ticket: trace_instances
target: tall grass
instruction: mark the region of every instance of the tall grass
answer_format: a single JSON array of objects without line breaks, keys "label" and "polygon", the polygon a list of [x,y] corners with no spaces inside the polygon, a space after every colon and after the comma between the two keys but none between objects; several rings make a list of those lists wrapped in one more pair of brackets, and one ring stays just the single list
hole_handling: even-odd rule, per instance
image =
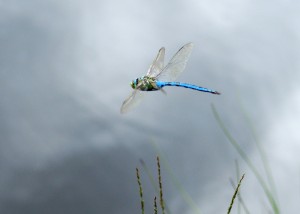
[{"label": "tall grass", "polygon": [[[224,124],[221,118],[214,105],[212,103],[211,107],[215,118],[218,124],[229,141],[230,143],[236,150],[241,157],[243,159],[254,174],[262,188],[272,208],[274,214],[279,214],[280,212],[278,204],[278,203],[275,199],[275,187],[272,176],[268,161],[267,162],[266,154],[263,149],[256,137],[255,138],[256,145],[258,148],[260,156],[262,160],[264,166],[265,172],[268,176],[267,175],[268,178],[266,182],[263,178],[263,177],[246,153],[237,142],[228,130]],[[255,132],[252,125],[252,133],[256,136]],[[251,124],[249,118],[247,119],[248,123],[251,127]]]},{"label": "tall grass", "polygon": [[[157,164],[158,180],[158,184],[159,188],[157,190],[156,188],[158,195],[159,193],[159,202],[162,214],[168,213],[170,214],[170,210],[166,211],[166,204],[164,200],[163,193],[162,179],[161,172],[161,168],[160,159],[158,155],[157,158]],[[141,204],[141,208],[142,214],[145,214],[145,209],[143,195],[143,190],[142,188],[140,176],[138,168],[136,168],[136,175],[139,188],[139,192]],[[237,186],[235,189],[233,196],[232,196],[230,204],[228,208],[227,214],[230,214],[231,211],[236,197],[237,197],[239,189],[241,185],[241,183],[244,177],[244,174],[243,174],[239,181]],[[154,214],[157,214],[158,212],[157,202],[157,198],[155,195],[154,200],[153,208],[154,210]],[[144,168],[148,170],[145,163],[142,160],[141,162]],[[146,173],[149,175],[150,175],[151,179],[153,178],[152,174],[149,172]]]},{"label": "tall grass", "polygon": [[[238,202],[240,202],[237,205],[237,213],[240,214],[242,209],[243,209],[244,213],[249,214],[250,214],[249,210],[244,202],[244,200],[242,198],[240,193],[237,193]],[[239,181],[240,177],[240,170],[239,165],[237,160],[235,160],[236,176],[236,181],[237,183],[241,182]],[[231,179],[230,178],[230,182],[233,188],[236,189],[237,187],[235,185],[233,180]]]},{"label": "tall grass", "polygon": [[[270,165],[268,161],[266,153],[257,137],[255,129],[250,119],[244,110],[242,109],[248,125],[253,136],[255,144],[258,150],[263,166],[264,173],[267,175],[265,179],[262,174],[251,160],[245,151],[241,147],[226,127],[214,105],[211,105],[212,111],[215,118],[218,124],[228,140],[240,156],[243,159],[255,176],[262,188],[271,207],[274,214],[279,214],[280,212],[278,201],[276,200],[277,196],[273,177],[271,171]],[[145,163],[141,159],[141,164],[147,174],[159,197],[159,203],[162,214],[170,214],[170,210],[164,200],[163,195],[163,191],[161,169],[161,159],[164,166],[167,171],[174,185],[179,192],[185,202],[193,209],[194,213],[200,214],[200,211],[197,205],[181,185],[175,177],[170,168],[166,160],[164,160],[164,156],[159,150],[155,143],[153,143],[154,147],[158,153],[157,160],[157,168],[158,180],[157,178],[158,186],[156,183],[154,177],[150,171]],[[236,187],[232,180],[230,181],[234,189],[234,193],[231,199],[230,204],[227,210],[228,214],[231,212],[236,198],[239,200],[237,211],[240,214],[242,209],[246,214],[250,213],[243,200],[239,193],[241,183],[244,178],[244,174],[240,177],[240,171],[239,166],[236,160],[236,171],[237,183]],[[145,208],[143,196],[143,191],[140,177],[138,168],[136,170],[137,177],[139,188],[142,214],[146,213],[145,212]],[[157,198],[155,195],[154,199],[153,206],[154,213],[157,214],[159,211],[157,204]],[[160,160],[159,156],[162,156]]]},{"label": "tall grass", "polygon": [[241,185],[241,183],[244,178],[245,174],[243,174],[240,180],[239,181],[239,182],[236,188],[233,196],[231,200],[231,202],[229,206],[227,214],[230,214],[232,207],[234,203],[234,201],[238,193],[238,191]]},{"label": "tall grass", "polygon": [[141,206],[142,214],[146,213],[145,212],[144,202],[143,195],[143,189],[141,184],[140,173],[139,175],[139,170],[140,169],[136,168],[136,173],[139,189],[139,193],[141,202]]},{"label": "tall grass", "polygon": [[[158,179],[158,183],[159,189],[158,187],[159,195],[159,202],[162,213],[162,214],[166,214],[165,203],[163,196],[163,189],[162,182],[161,169],[159,156],[157,156],[157,163]],[[141,202],[141,206],[142,214],[146,213],[145,212],[145,209],[143,195],[143,190],[142,188],[140,176],[138,168],[136,168],[136,175],[139,188],[140,198]],[[153,205],[155,214],[158,213],[157,201],[157,197],[155,195],[154,199],[154,203]],[[142,161],[143,165],[145,165],[144,161],[143,163]],[[151,176],[152,178],[152,175]]]}]

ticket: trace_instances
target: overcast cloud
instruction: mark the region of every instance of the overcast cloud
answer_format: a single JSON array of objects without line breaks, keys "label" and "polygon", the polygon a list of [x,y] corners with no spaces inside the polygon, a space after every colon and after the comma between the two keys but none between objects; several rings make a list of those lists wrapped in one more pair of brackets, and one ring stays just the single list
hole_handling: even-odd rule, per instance
[{"label": "overcast cloud", "polygon": [[[225,213],[233,193],[229,178],[235,179],[235,159],[239,161],[241,172],[247,173],[240,192],[251,213],[266,212],[271,209],[259,183],[249,168],[230,144],[216,122],[211,109],[213,103],[230,131],[259,169],[263,169],[254,140],[243,111],[250,117],[262,145],[266,150],[274,176],[281,213],[296,213],[299,209],[300,99],[299,74],[300,26],[299,3],[295,1],[198,1],[194,0],[178,1],[105,1],[101,0],[73,1],[1,0],[0,6],[0,213],[22,214],[43,213],[140,213],[138,190],[134,169],[140,166],[146,204],[146,213],[152,213],[152,201],[155,194],[148,178],[139,163],[139,159],[143,159],[154,173],[157,152],[152,142],[161,150],[178,180],[195,201],[202,213]],[[221,91],[221,97],[180,88],[166,88],[167,96],[158,92],[148,93],[140,106],[125,115],[120,114],[120,106],[131,91],[129,83],[132,79],[144,75],[162,45],[166,48],[166,62],[181,46],[192,41],[195,45],[185,72],[180,76],[179,81],[188,82]],[[172,213],[194,213],[193,209],[187,205],[171,181],[166,169],[162,168],[166,201]]]}]

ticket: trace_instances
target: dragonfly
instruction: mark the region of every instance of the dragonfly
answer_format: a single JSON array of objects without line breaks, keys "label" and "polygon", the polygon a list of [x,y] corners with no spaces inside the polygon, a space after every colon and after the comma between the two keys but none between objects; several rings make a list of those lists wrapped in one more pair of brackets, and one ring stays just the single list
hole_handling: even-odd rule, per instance
[{"label": "dragonfly", "polygon": [[179,49],[179,51],[174,55],[166,66],[164,66],[165,47],[162,47],[159,51],[156,57],[153,62],[150,66],[145,76],[140,77],[135,79],[131,81],[130,86],[134,89],[127,99],[125,99],[121,107],[121,113],[126,113],[134,107],[138,105],[141,100],[143,96],[145,91],[161,91],[164,93],[166,93],[163,88],[167,86],[173,86],[186,88],[218,95],[221,94],[217,91],[188,83],[178,82],[175,81],[177,78],[184,70],[193,48],[194,44],[192,43],[188,43]]}]

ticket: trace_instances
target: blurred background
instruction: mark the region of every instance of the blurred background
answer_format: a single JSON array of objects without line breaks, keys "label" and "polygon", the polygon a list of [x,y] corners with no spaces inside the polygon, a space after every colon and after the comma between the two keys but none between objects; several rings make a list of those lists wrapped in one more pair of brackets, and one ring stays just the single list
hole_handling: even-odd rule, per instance
[{"label": "blurred background", "polygon": [[[143,159],[156,178],[156,157],[159,149],[176,178],[198,206],[201,213],[225,213],[234,191],[229,179],[236,181],[236,170],[235,161],[239,162],[240,173],[247,173],[240,189],[243,199],[251,213],[266,213],[273,210],[262,188],[256,177],[224,135],[213,114],[211,104],[215,106],[226,127],[262,174],[263,179],[267,178],[247,117],[251,120],[257,136],[267,155],[277,192],[274,196],[278,201],[281,213],[295,213],[299,210],[300,190],[300,136],[299,132],[300,110],[300,60],[300,27],[299,2],[284,0],[267,1],[207,0],[143,1],[131,0],[125,1],[87,0],[63,1],[53,0],[37,1],[0,0],[0,213],[74,213],[106,213],[141,213],[135,168],[139,166],[146,204],[146,213],[152,213],[153,198],[156,194],[146,173],[138,160]],[[174,87],[166,88],[167,96],[157,92],[149,92],[139,107],[124,115],[119,114],[122,101],[131,93],[129,81],[145,74],[149,66],[162,46],[166,48],[166,62],[187,42],[193,42],[195,46],[185,71],[177,80],[210,88],[222,92],[220,96]],[[165,200],[172,213],[195,213],[172,182],[173,177],[162,166],[162,172]]]}]

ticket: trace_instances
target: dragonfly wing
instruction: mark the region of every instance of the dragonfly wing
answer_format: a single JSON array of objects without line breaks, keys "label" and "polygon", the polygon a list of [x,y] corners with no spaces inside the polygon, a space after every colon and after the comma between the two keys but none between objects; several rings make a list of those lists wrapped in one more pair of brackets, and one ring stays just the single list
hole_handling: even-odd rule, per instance
[{"label": "dragonfly wing", "polygon": [[184,70],[193,48],[193,43],[189,43],[180,48],[180,49],[173,57],[170,61],[157,77],[158,78],[161,80],[172,81],[174,81]]},{"label": "dragonfly wing", "polygon": [[121,107],[120,111],[121,113],[125,113],[127,112],[138,105],[140,102],[143,96],[143,93],[139,90],[134,90],[131,94],[131,95],[126,98],[128,99],[125,99]]},{"label": "dragonfly wing", "polygon": [[164,66],[164,61],[165,49],[163,46],[159,51],[156,57],[153,62],[150,66],[148,70],[146,75],[152,77],[156,77],[162,70]]}]

